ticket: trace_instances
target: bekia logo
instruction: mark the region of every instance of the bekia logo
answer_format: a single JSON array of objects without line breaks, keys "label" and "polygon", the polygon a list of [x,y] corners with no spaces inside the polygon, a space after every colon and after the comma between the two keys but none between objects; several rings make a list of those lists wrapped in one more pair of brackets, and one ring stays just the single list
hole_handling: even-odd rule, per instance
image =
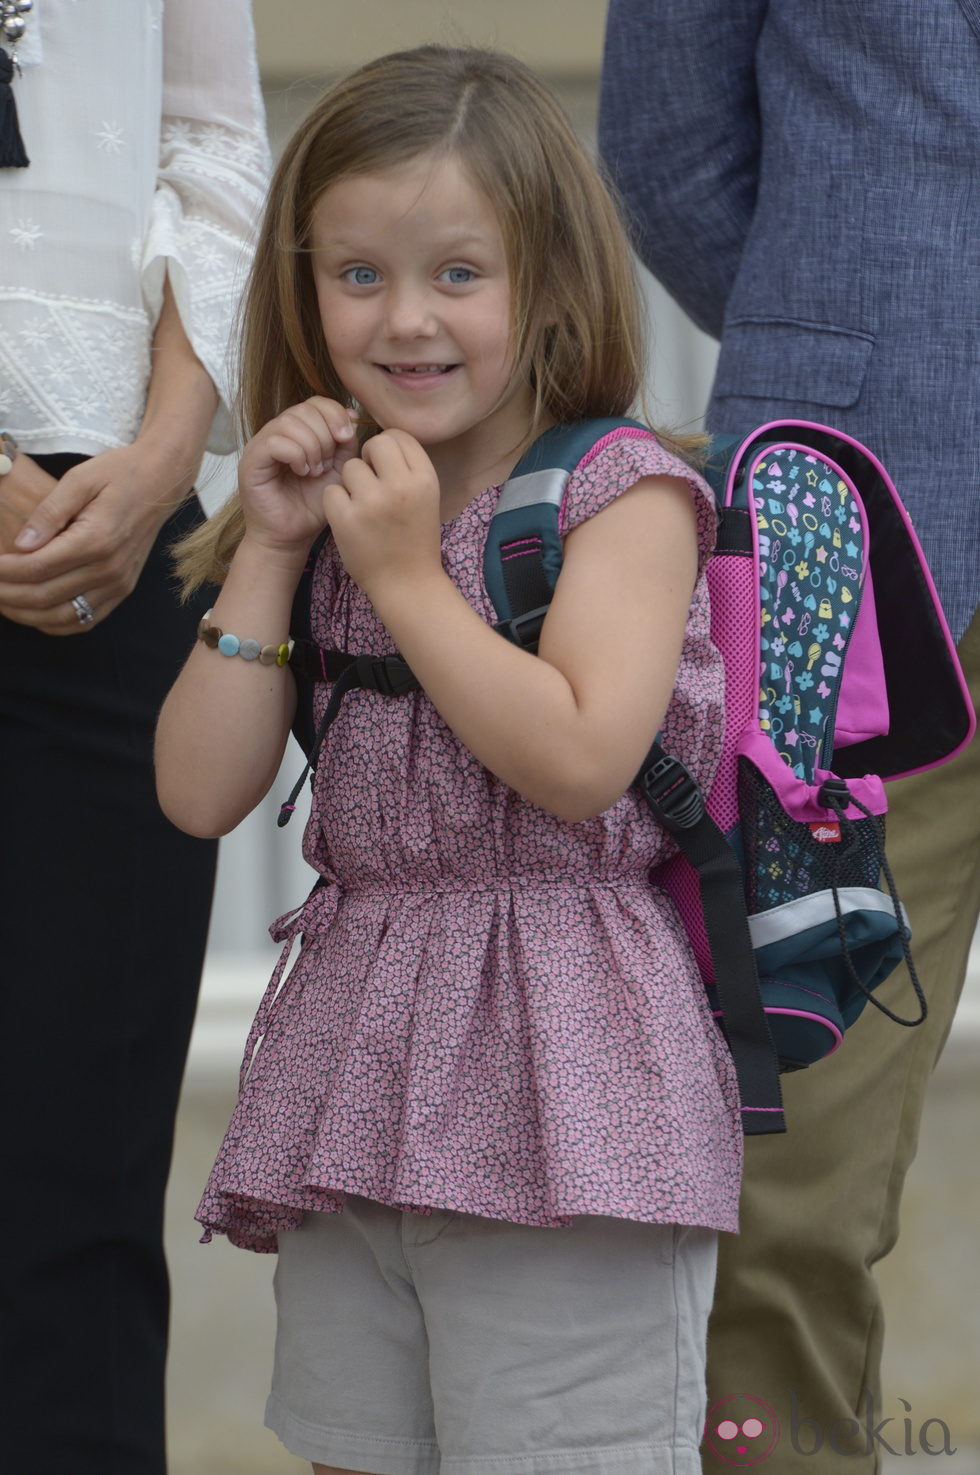
[{"label": "bekia logo", "polygon": [[[788,1424],[788,1441],[797,1455],[814,1455],[825,1448],[842,1457],[869,1455],[880,1449],[891,1455],[955,1455],[948,1426],[941,1418],[928,1417],[917,1428],[912,1416],[912,1406],[904,1398],[899,1400],[905,1415],[877,1417],[871,1392],[864,1390],[864,1419],[841,1418],[826,1425],[802,1413],[797,1392],[788,1388],[790,1404]],[[748,1468],[760,1464],[772,1454],[780,1440],[781,1426],[777,1413],[768,1403],[753,1395],[733,1395],[718,1401],[709,1412],[704,1431],[704,1444],[722,1463],[735,1468]]]},{"label": "bekia logo", "polygon": [[766,1460],[778,1444],[780,1433],[780,1423],[773,1409],[761,1399],[750,1395],[734,1395],[721,1400],[709,1411],[705,1431],[705,1443],[726,1464],[736,1468],[748,1468]]}]

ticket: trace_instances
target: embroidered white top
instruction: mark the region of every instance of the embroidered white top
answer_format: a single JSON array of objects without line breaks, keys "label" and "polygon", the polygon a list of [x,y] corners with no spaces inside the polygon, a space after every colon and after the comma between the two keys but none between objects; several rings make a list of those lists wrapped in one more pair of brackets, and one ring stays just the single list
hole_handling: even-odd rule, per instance
[{"label": "embroidered white top", "polygon": [[222,397],[208,448],[220,452],[235,448],[229,404],[233,374],[229,342],[270,168],[249,0],[36,0],[17,53],[23,71],[12,83],[30,167],[0,170],[0,423],[26,451],[94,453],[132,442],[141,421],[149,375],[151,335],[160,310],[165,276],[169,276],[185,331]]}]

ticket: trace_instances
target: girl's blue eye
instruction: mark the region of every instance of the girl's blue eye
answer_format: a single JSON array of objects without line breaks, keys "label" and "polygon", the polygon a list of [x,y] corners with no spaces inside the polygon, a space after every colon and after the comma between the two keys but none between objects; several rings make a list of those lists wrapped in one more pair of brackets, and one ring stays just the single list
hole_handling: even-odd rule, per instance
[{"label": "girl's blue eye", "polygon": [[343,274],[353,283],[360,286],[374,285],[380,279],[377,271],[373,268],[366,266],[356,266]]},{"label": "girl's blue eye", "polygon": [[444,274],[451,284],[464,284],[474,279],[475,274],[471,269],[462,267],[447,268]]}]

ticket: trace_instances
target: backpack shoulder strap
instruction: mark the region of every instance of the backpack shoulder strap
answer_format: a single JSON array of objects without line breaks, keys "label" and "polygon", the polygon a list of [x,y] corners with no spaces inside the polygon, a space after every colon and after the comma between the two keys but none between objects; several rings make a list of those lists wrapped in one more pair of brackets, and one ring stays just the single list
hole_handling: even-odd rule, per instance
[{"label": "backpack shoulder strap", "polygon": [[491,521],[484,552],[484,579],[499,620],[509,627],[503,632],[518,643],[534,649],[543,616],[553,594],[562,563],[560,528],[561,507],[569,477],[600,443],[622,432],[650,431],[635,420],[605,417],[558,425],[541,435],[526,451],[503,486]]},{"label": "backpack shoulder strap", "polygon": [[297,703],[292,728],[293,734],[305,754],[310,755],[314,741],[314,675],[310,667],[310,657],[316,649],[312,629],[312,600],[313,578],[318,556],[329,535],[329,529],[324,529],[311,548],[295,591],[290,618],[290,633],[294,646],[290,664],[297,687]]},{"label": "backpack shoulder strap", "polygon": [[[785,1131],[776,1057],[763,1009],[749,932],[740,869],[733,850],[705,809],[704,797],[686,768],[654,742],[635,782],[658,820],[670,831],[697,873],[717,976],[723,980],[720,1000],[739,1085],[744,1130],[751,1135]],[[649,429],[628,419],[600,419],[553,427],[531,446],[503,486],[487,537],[484,555],[484,580],[501,622],[496,628],[523,647],[534,650],[562,566],[561,509],[568,478],[605,440]],[[717,440],[712,445],[718,478],[724,483],[737,443]],[[736,521],[730,536],[744,542],[745,530]]]}]

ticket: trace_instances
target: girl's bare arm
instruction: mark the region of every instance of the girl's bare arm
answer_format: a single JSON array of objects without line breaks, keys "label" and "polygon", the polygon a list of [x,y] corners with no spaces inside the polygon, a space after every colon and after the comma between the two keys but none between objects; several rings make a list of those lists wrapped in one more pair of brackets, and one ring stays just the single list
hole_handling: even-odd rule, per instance
[{"label": "girl's bare arm", "polygon": [[[290,669],[225,655],[198,642],[163,706],[157,727],[155,756],[158,799],[165,814],[186,833],[209,838],[227,834],[260,802],[271,786],[282,759],[296,703],[296,688]],[[273,560],[269,550],[246,538],[239,547],[209,622],[242,638],[255,638],[262,646],[287,640],[291,605],[304,558]]]},{"label": "girl's bare arm", "polygon": [[[283,755],[296,703],[295,683],[287,667],[267,666],[197,644],[165,703],[158,724],[156,746],[157,791],[163,810],[178,827],[197,836],[213,837],[228,833],[260,802],[272,784]],[[283,642],[288,638],[292,599],[311,545],[324,524],[323,489],[357,450],[348,410],[331,401],[316,396],[278,416],[249,441],[239,466],[239,488],[248,527],[213,610],[211,623],[241,638],[254,638],[262,645]]]}]

